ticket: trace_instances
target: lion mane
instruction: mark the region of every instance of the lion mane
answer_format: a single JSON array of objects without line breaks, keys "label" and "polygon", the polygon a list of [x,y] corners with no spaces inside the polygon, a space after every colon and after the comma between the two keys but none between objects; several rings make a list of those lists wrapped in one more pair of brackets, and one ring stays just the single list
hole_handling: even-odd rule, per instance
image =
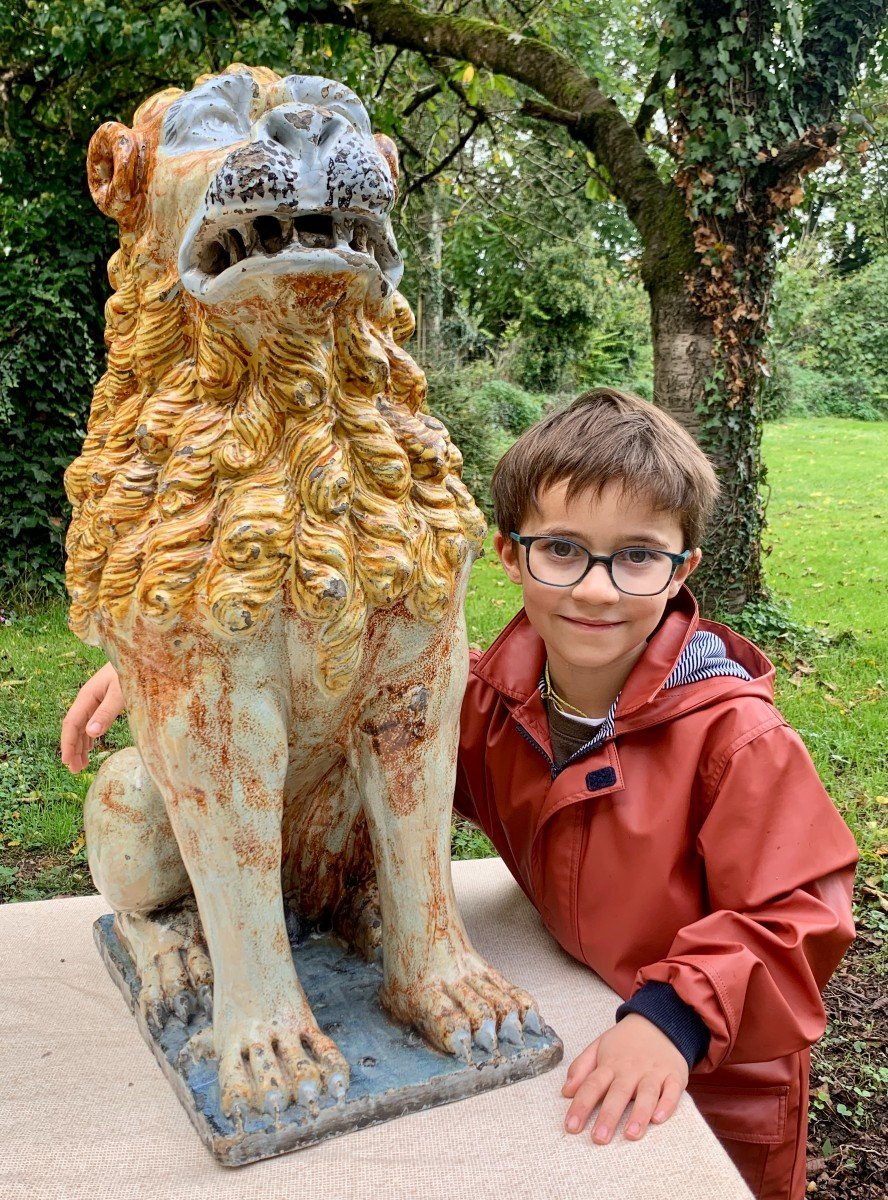
[{"label": "lion mane", "polygon": [[[174,263],[152,261],[150,217],[141,224],[123,236],[108,268],[113,293],[106,305],[108,366],[95,389],[83,452],[66,470],[65,486],[74,511],[66,543],[71,629],[85,642],[101,645],[101,632],[136,611],[164,629],[197,613],[230,638],[262,624],[277,601],[318,626],[318,681],[334,693],[348,688],[358,666],[368,613],[403,601],[414,616],[435,623],[449,609],[465,560],[481,546],[485,523],[461,479],[462,458],[441,423],[424,411],[425,376],[401,344],[413,333],[413,316],[397,291],[369,314],[361,306],[301,316],[302,325],[262,325],[260,338],[219,322],[182,290]],[[143,105],[133,123],[154,126],[177,93],[171,91]],[[265,84],[280,78],[271,72],[253,73]]]}]

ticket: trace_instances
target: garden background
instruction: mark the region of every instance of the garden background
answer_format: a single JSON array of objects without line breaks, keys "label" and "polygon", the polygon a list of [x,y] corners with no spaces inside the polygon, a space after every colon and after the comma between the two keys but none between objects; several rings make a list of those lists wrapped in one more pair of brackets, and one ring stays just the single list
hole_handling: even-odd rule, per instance
[{"label": "garden background", "polygon": [[[0,900],[36,899],[91,890],[82,837],[82,797],[101,758],[129,740],[124,720],[97,746],[87,772],[73,778],[58,761],[60,717],[101,656],[66,632],[62,574],[67,509],[60,478],[82,442],[92,388],[103,367],[102,314],[115,229],[93,207],[82,178],[86,141],[101,119],[129,119],[137,98],[237,59],[347,79],[366,101],[375,125],[397,138],[403,169],[395,229],[408,266],[402,288],[418,318],[412,350],[429,375],[429,408],[445,421],[465,457],[465,479],[489,513],[489,477],[496,460],[518,433],[586,387],[608,384],[655,396],[655,348],[651,339],[647,247],[604,160],[570,136],[562,114],[542,125],[520,82],[465,58],[412,52],[326,23],[334,4],[152,4],[136,0],[23,0],[0,17],[0,270]],[[777,664],[778,704],[806,741],[824,782],[859,842],[862,858],[855,898],[861,936],[828,991],[829,1028],[816,1053],[809,1166],[812,1195],[879,1200],[888,1195],[888,1071],[885,981],[888,977],[888,786],[884,750],[888,728],[888,517],[888,89],[880,45],[860,20],[859,41],[867,46],[842,88],[841,123],[819,168],[785,198],[777,221],[760,231],[774,267],[756,350],[756,383],[743,408],[756,439],[764,422],[763,469],[752,481],[764,511],[764,585],[724,618],[762,645]],[[611,3],[596,11],[576,0],[463,4],[457,0],[434,6],[444,16],[468,13],[563,49],[616,95],[665,179],[675,155],[682,82],[680,31],[696,6]],[[489,553],[474,568],[468,610],[470,640],[485,647],[516,609],[516,594]],[[774,46],[788,44],[799,14],[812,20],[818,5],[725,5],[723,19],[733,32],[757,14]],[[709,67],[729,83],[749,49],[725,35]],[[482,836],[462,825],[453,832],[458,857],[490,852]],[[712,123],[730,130],[739,108],[722,113],[714,97]],[[723,427],[734,419],[729,402],[717,410]],[[713,212],[725,200],[712,182]]]}]

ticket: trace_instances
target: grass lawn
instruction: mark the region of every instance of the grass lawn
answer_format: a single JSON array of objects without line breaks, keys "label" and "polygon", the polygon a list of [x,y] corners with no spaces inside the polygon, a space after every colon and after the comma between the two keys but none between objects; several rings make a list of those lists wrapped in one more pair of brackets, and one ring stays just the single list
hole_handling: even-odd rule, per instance
[{"label": "grass lawn", "polygon": [[[777,703],[806,742],[824,782],[856,836],[863,856],[856,895],[861,937],[826,994],[832,1022],[816,1054],[813,1079],[811,1155],[823,1166],[813,1178],[818,1196],[885,1197],[875,1180],[888,1164],[879,1128],[888,1118],[888,1071],[881,997],[888,972],[888,772],[885,749],[888,731],[888,538],[884,465],[888,458],[888,425],[829,419],[784,421],[766,428],[764,447],[770,485],[767,576],[775,592],[791,601],[794,620],[820,631],[822,639],[767,638],[765,647],[778,664]],[[73,777],[60,764],[57,747],[61,717],[87,675],[104,660],[101,652],[84,647],[67,631],[62,603],[35,612],[5,610],[8,624],[0,625],[0,900],[31,899],[92,889],[83,852],[81,812],[84,794],[102,756],[129,742],[125,721],[120,721],[94,754],[89,770]],[[491,550],[474,568],[468,603],[469,641],[485,648],[519,607],[519,590],[506,580]],[[464,826],[455,831],[454,851],[461,858],[489,853],[488,842]]]}]

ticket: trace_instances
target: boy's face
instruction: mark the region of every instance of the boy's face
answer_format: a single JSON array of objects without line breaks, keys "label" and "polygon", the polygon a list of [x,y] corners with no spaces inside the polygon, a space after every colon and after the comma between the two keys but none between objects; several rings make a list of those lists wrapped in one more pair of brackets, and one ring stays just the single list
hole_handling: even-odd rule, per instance
[{"label": "boy's face", "polygon": [[[525,612],[545,644],[553,678],[565,682],[579,674],[602,672],[609,677],[622,677],[616,685],[619,690],[661,619],[668,600],[676,594],[701,557],[697,549],[678,570],[666,590],[654,596],[630,596],[615,589],[604,564],[598,564],[574,587],[555,587],[538,582],[528,573],[525,548],[497,531],[493,541],[508,576],[522,586]],[[598,496],[589,491],[566,501],[566,480],[540,492],[537,508],[528,509],[517,532],[524,536],[561,535],[597,555],[609,555],[625,547],[646,547],[680,553],[685,549],[681,526],[674,514],[652,508],[643,498],[627,495],[618,483],[609,484]]]}]

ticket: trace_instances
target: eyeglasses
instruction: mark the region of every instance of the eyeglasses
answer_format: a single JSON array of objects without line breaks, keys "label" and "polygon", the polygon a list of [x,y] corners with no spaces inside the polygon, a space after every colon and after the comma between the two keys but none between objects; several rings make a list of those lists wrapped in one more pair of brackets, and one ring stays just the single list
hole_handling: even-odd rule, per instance
[{"label": "eyeglasses", "polygon": [[512,531],[510,538],[525,548],[529,573],[537,582],[556,587],[572,587],[581,582],[597,563],[604,564],[615,588],[625,594],[637,596],[656,596],[668,587],[676,572],[689,558],[691,551],[686,550],[679,554],[642,547],[625,547],[608,556],[593,555],[583,547],[568,539],[548,536],[522,536]]}]

